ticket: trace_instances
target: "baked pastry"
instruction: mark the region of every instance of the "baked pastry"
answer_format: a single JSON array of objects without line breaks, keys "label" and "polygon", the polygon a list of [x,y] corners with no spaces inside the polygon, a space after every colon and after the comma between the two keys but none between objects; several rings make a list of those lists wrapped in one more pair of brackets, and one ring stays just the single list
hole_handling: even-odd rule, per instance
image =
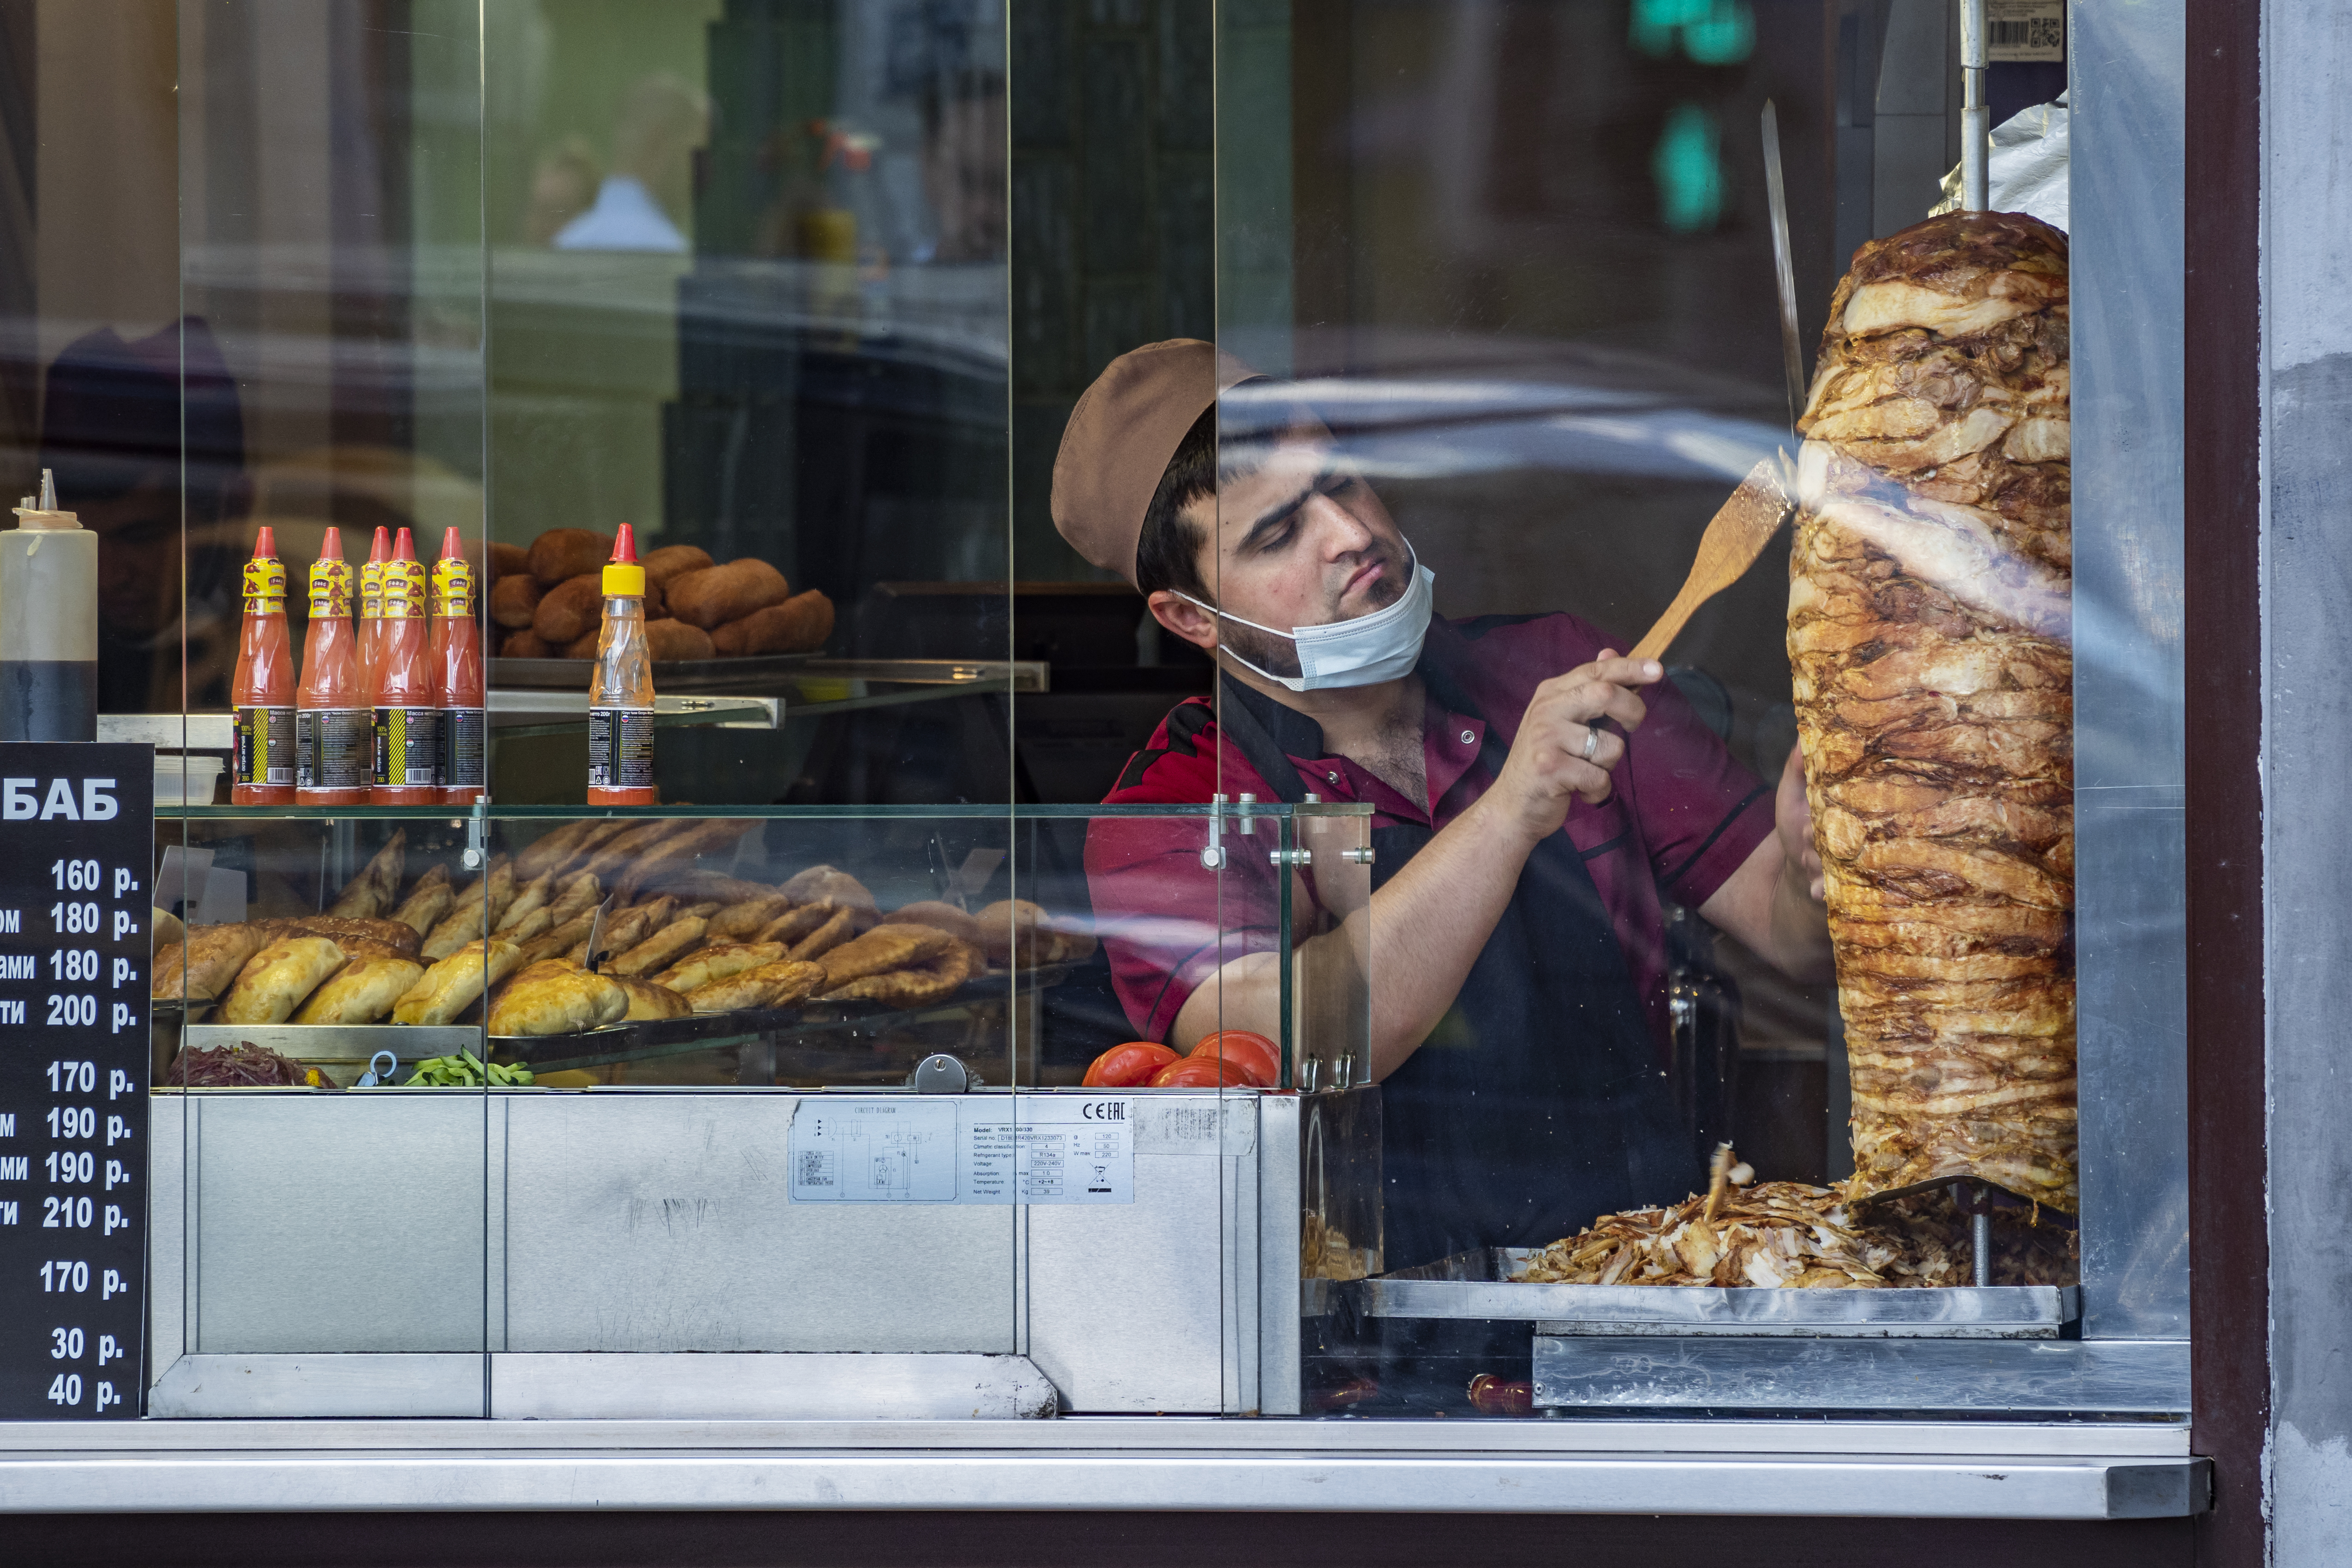
[{"label": "baked pastry", "polygon": [[696,1014],[714,1014],[751,1009],[792,1006],[814,993],[825,979],[821,966],[786,959],[765,964],[721,979],[712,980],[686,993],[685,998]]},{"label": "baked pastry", "polygon": [[548,905],[552,922],[559,926],[592,910],[603,900],[603,886],[593,874],[582,872],[560,883]]},{"label": "baked pastry", "polygon": [[623,896],[635,896],[639,890],[657,885],[701,855],[725,852],[756,825],[738,819],[709,819],[690,824],[685,831],[667,836],[638,857],[635,862],[622,873],[616,884]]},{"label": "baked pastry", "polygon": [[878,907],[871,893],[856,878],[831,866],[820,864],[803,871],[785,882],[778,891],[795,904],[826,904],[858,906],[870,910]]},{"label": "baked pastry", "polygon": [[723,904],[709,917],[710,922],[709,936],[715,940],[740,940],[754,936],[775,918],[787,911],[789,904],[780,894],[769,896]]},{"label": "baked pastry", "polygon": [[514,863],[518,878],[527,881],[556,871],[571,858],[578,842],[593,829],[614,826],[620,819],[577,819],[554,828],[517,853]]},{"label": "baked pastry", "polygon": [[405,830],[400,828],[352,881],[347,883],[327,913],[331,915],[365,917],[378,915],[390,906],[403,879],[405,846]]},{"label": "baked pastry", "polygon": [[160,1000],[212,1001],[230,987],[247,962],[273,936],[269,928],[257,924],[236,923],[191,927],[186,941],[178,947],[165,949],[157,956],[150,996]]},{"label": "baked pastry", "polygon": [[681,993],[785,957],[785,945],[772,942],[756,944],[716,944],[703,947],[652,977],[653,982]]},{"label": "baked pastry", "polygon": [[488,1030],[492,1036],[542,1036],[581,1032],[619,1020],[629,1009],[628,993],[615,980],[567,967],[526,977],[505,988],[488,1013]]},{"label": "baked pastry", "polygon": [[753,656],[765,653],[803,652],[820,648],[832,634],[835,621],[835,608],[829,597],[818,590],[810,590],[777,604],[770,605],[717,627],[710,636],[716,653],[725,656]]},{"label": "baked pastry", "polygon": [[485,991],[523,963],[523,952],[512,943],[492,938],[470,943],[431,967],[394,1006],[394,1021],[407,1025],[445,1025],[452,1022],[484,995]]},{"label": "baked pastry", "polygon": [[[789,956],[797,961],[811,961],[853,939],[856,934],[858,912],[852,908],[839,907],[831,909],[813,930],[792,945]],[[792,920],[792,915],[787,915],[761,934],[763,939],[769,939],[775,929]],[[824,911],[828,906],[816,904],[815,909]]]},{"label": "baked pastry", "polygon": [[560,925],[553,924],[552,911],[541,911],[550,920],[550,926],[540,935],[520,942],[526,962],[552,956],[561,956],[585,943],[595,916],[595,910],[592,907]]},{"label": "baked pastry", "polygon": [[[904,966],[855,978],[821,991],[820,999],[829,1001],[863,999],[901,1009],[927,1007],[944,1000],[981,969],[985,961],[978,947],[950,939],[938,950]],[[845,951],[846,947],[828,956],[827,964]]]},{"label": "baked pastry", "polygon": [[292,1015],[291,1021],[298,1024],[364,1025],[379,1023],[390,1014],[395,1003],[425,974],[425,967],[411,959],[395,956],[353,955],[342,967],[315,989]]},{"label": "baked pastry", "polygon": [[979,946],[981,942],[981,929],[973,916],[956,905],[938,901],[923,901],[907,904],[890,913],[887,919],[892,924],[918,924],[930,925],[946,932],[959,940]]},{"label": "baked pastry", "polygon": [[518,886],[504,910],[493,921],[493,933],[501,933],[519,925],[530,915],[550,905],[556,891],[553,873],[545,873]]},{"label": "baked pastry", "polygon": [[2077,1207],[2074,987],[2070,936],[2074,882],[2067,239],[2021,214],[1949,214],[1864,246],[1835,296],[1805,417],[1787,633],[1807,784],[1825,882],[1852,1079],[1855,1196],[1970,1175],[2063,1212]]},{"label": "baked pastry", "polygon": [[408,896],[393,911],[392,918],[408,925],[422,938],[451,906],[455,896],[446,867],[436,865],[421,876]]},{"label": "baked pastry", "polygon": [[615,975],[607,977],[622,988],[628,998],[628,1006],[622,1021],[635,1021],[658,1019],[691,1015],[691,1008],[681,994],[666,987],[640,977]]},{"label": "baked pastry", "polygon": [[824,953],[819,960],[825,972],[826,987],[830,990],[848,982],[887,971],[904,969],[960,945],[947,933],[930,925],[894,923],[880,925],[849,941]]},{"label": "baked pastry", "polygon": [[616,977],[639,977],[660,970],[702,941],[708,927],[707,919],[690,916],[669,922],[620,954],[603,967]]},{"label": "baked pastry", "polygon": [[415,928],[400,920],[312,915],[304,915],[273,923],[278,935],[302,935],[326,937],[340,944],[350,941],[372,942],[410,956],[417,954],[422,941]]},{"label": "baked pastry", "polygon": [[781,941],[791,946],[809,936],[842,912],[839,906],[824,904],[794,905],[788,905],[756,932],[752,939],[761,941]]},{"label": "baked pastry", "polygon": [[991,964],[1000,967],[1025,967],[1076,961],[1091,956],[1096,949],[1096,938],[1072,920],[1053,918],[1044,908],[1027,900],[1011,899],[991,904],[973,915],[980,930],[979,940]]},{"label": "baked pastry", "polygon": [[562,528],[546,530],[535,538],[529,548],[526,562],[529,574],[543,584],[554,585],[585,574],[596,574],[610,559],[614,545],[614,536],[584,528]]},{"label": "baked pastry", "polygon": [[284,936],[265,945],[247,960],[220,1004],[219,1021],[235,1024],[274,1024],[285,1022],[310,994],[346,962],[337,944],[322,936]]}]

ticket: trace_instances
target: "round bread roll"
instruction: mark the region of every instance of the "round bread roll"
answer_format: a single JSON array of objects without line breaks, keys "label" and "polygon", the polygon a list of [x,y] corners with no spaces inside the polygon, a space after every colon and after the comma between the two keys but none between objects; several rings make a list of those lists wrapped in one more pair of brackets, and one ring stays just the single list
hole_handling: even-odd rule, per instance
[{"label": "round bread roll", "polygon": [[490,617],[496,624],[511,629],[530,627],[544,591],[536,579],[524,573],[499,578],[492,586],[489,598]]},{"label": "round bread roll", "polygon": [[719,627],[712,635],[717,651],[724,656],[746,656],[765,653],[803,652],[821,647],[831,635],[835,623],[835,609],[828,596],[814,589]]},{"label": "round bread roll", "polygon": [[778,570],[765,561],[746,558],[723,566],[687,572],[672,580],[667,590],[670,612],[679,619],[708,631],[790,598],[790,584]]},{"label": "round bread roll", "polygon": [[713,638],[701,629],[672,618],[649,620],[646,629],[654,659],[657,662],[709,659],[713,656]]},{"label": "round bread roll", "polygon": [[795,904],[824,904],[843,907],[857,907],[871,911],[878,907],[871,893],[857,879],[829,865],[819,864],[801,872],[782,884],[778,891]]},{"label": "round bread roll", "polygon": [[543,583],[559,584],[583,574],[596,572],[609,561],[614,544],[614,536],[583,528],[556,528],[541,533],[530,547],[526,564],[530,574]]},{"label": "round bread roll", "polygon": [[499,648],[499,656],[506,658],[520,658],[541,659],[553,657],[554,653],[546,642],[531,630],[524,629],[509,632]]},{"label": "round bread roll", "polygon": [[1017,951],[1019,967],[1073,961],[1091,956],[1096,949],[1096,939],[1074,920],[1058,920],[1028,900],[1014,899],[996,902],[977,912],[973,917],[980,928],[979,943],[992,966],[1013,967]]},{"label": "round bread roll", "polygon": [[980,925],[971,915],[954,905],[940,901],[921,901],[906,905],[889,915],[888,919],[891,924],[919,924],[944,931],[963,943],[982,947]]},{"label": "round bread roll", "polygon": [[551,647],[562,647],[596,630],[602,611],[601,580],[598,573],[588,573],[562,581],[544,595],[535,609],[530,628]]},{"label": "round bread roll", "polygon": [[674,579],[686,573],[709,569],[715,564],[709,553],[698,547],[688,545],[672,545],[655,549],[643,558],[642,562],[649,584],[665,588]]}]

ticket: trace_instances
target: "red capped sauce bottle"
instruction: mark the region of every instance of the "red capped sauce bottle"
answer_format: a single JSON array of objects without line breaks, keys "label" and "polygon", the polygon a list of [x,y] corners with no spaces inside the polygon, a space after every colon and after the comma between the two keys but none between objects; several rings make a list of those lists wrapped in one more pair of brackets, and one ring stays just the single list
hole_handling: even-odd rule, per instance
[{"label": "red capped sauce bottle", "polygon": [[592,805],[650,805],[659,803],[653,773],[655,699],[651,653],[644,617],[645,570],[637,563],[632,525],[621,523],[612,558],[601,573],[604,605],[589,700],[587,802]]},{"label": "red capped sauce bottle", "polygon": [[353,572],[343,558],[339,528],[326,529],[319,559],[309,569],[309,612],[300,684],[296,693],[297,758],[296,800],[305,805],[359,804],[368,801],[372,757],[372,697],[362,683],[352,617]]},{"label": "red capped sauce bottle", "polygon": [[426,571],[415,555],[410,529],[402,527],[395,537],[391,559],[383,564],[382,623],[373,706],[373,771],[369,800],[372,804],[438,803],[438,719],[430,660]]},{"label": "red capped sauce bottle", "polygon": [[478,594],[457,528],[446,528],[440,556],[432,574],[432,628],[429,655],[439,716],[439,784],[442,803],[469,805],[487,799],[485,682],[481,654]]},{"label": "red capped sauce bottle", "polygon": [[266,525],[258,528],[254,556],[243,569],[241,590],[243,605],[239,648],[231,687],[236,724],[231,799],[236,804],[294,804],[296,765],[295,672],[285,609],[286,572],[277,555],[273,529]]},{"label": "red capped sauce bottle", "polygon": [[378,677],[383,611],[383,582],[384,567],[391,555],[390,532],[385,527],[375,528],[368,559],[359,571],[357,659],[362,688],[366,694],[366,704],[372,707]]}]

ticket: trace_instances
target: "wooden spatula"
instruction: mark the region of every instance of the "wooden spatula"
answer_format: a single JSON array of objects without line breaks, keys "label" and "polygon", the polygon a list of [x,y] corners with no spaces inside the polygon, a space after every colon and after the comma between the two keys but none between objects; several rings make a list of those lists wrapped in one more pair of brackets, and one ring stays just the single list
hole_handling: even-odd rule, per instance
[{"label": "wooden spatula", "polygon": [[1777,456],[1759,460],[1714,517],[1705,531],[1688,578],[1666,611],[1628,655],[1636,659],[1660,658],[1701,604],[1742,577],[1790,512],[1790,503],[1782,481],[1783,460]]}]

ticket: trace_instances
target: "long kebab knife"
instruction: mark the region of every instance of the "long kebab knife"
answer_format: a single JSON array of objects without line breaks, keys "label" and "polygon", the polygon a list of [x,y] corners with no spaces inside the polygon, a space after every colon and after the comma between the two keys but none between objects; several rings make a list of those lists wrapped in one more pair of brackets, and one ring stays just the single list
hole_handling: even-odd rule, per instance
[{"label": "long kebab knife", "polygon": [[1761,110],[1761,135],[1777,286],[1790,426],[1792,431],[1807,400],[1804,361],[1800,337],[1792,254],[1775,104],[1768,99]]}]

